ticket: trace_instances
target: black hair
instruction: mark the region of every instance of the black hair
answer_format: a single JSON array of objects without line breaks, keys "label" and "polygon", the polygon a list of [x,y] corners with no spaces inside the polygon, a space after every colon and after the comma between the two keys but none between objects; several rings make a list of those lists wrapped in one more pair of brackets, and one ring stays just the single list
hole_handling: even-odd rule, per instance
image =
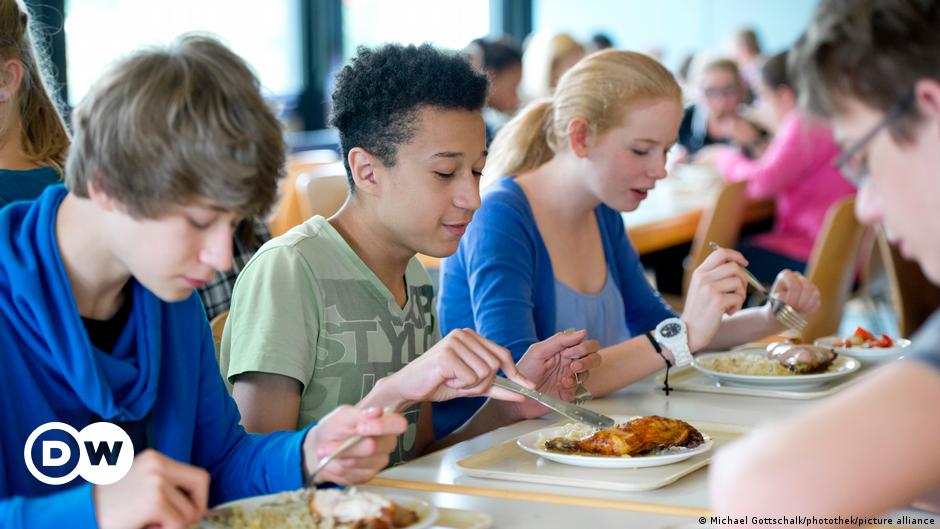
[{"label": "black hair", "polygon": [[520,46],[509,37],[494,38],[479,38],[475,39],[471,42],[471,46],[476,46],[479,51],[481,65],[484,70],[494,72],[500,72],[508,68],[522,64],[522,52]]},{"label": "black hair", "polygon": [[611,38],[607,34],[603,33],[597,33],[591,36],[591,41],[595,49],[600,50],[611,48],[613,47],[613,43]]},{"label": "black hair", "polygon": [[788,88],[795,91],[788,72],[788,52],[784,51],[775,55],[766,61],[761,70],[761,78],[766,86],[773,89]]},{"label": "black hair", "polygon": [[354,187],[348,156],[351,148],[360,147],[379,158],[384,165],[391,167],[396,163],[397,147],[412,140],[416,132],[416,113],[424,107],[480,111],[487,97],[487,81],[485,76],[474,69],[464,57],[439,50],[427,43],[420,46],[391,44],[374,49],[360,47],[355,58],[338,73],[332,97],[333,109],[330,122],[339,132],[341,148],[351,191]]}]

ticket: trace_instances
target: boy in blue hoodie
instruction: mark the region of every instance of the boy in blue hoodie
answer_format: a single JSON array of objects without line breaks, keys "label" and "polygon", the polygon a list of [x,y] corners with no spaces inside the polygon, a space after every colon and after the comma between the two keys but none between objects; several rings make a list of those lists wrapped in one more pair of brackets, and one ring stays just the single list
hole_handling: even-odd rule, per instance
[{"label": "boy in blue hoodie", "polygon": [[[202,518],[208,504],[299,487],[319,460],[356,432],[368,437],[317,474],[317,482],[364,482],[387,464],[389,453],[406,424],[401,415],[343,407],[304,431],[256,435],[246,433],[218,372],[211,333],[195,288],[231,265],[232,229],[242,218],[263,214],[274,200],[285,149],[279,125],[260,95],[257,81],[242,60],[214,40],[189,36],[168,49],[141,52],[119,63],[97,83],[74,114],[75,140],[66,165],[66,186],[50,186],[35,202],[12,205],[0,212],[0,409],[3,415],[0,437],[0,528],[95,527],[123,529],[157,525],[167,528],[186,527]],[[63,485],[47,485],[31,474],[23,450],[32,431],[48,422],[62,422],[77,430],[99,421],[116,423],[128,434],[138,455],[126,476],[114,484],[93,486],[77,478]]]}]

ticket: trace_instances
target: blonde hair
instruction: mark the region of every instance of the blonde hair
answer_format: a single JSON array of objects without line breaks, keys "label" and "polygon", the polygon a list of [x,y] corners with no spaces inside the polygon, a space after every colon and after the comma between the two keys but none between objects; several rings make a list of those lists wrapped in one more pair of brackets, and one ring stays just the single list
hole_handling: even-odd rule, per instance
[{"label": "blonde hair", "polygon": [[67,160],[65,180],[72,193],[87,198],[89,182],[122,205],[132,217],[159,218],[169,205],[189,205],[206,198],[215,205],[247,217],[263,217],[276,198],[277,180],[283,175],[286,150],[281,125],[262,96],[257,78],[241,58],[212,38],[189,35],[170,46],[140,51],[117,63],[95,83],[73,114],[74,142]]},{"label": "blonde hair", "polygon": [[558,69],[563,62],[570,57],[577,54],[585,55],[585,48],[571,36],[565,33],[543,33],[534,33],[529,39],[526,45],[522,60],[523,70],[521,86],[524,97],[530,101],[535,99],[552,95],[560,76]]},{"label": "blonde hair", "polygon": [[657,61],[644,54],[618,50],[603,50],[585,58],[562,77],[553,97],[541,99],[530,104],[500,130],[491,144],[484,174],[484,186],[501,177],[514,175],[537,168],[550,160],[567,145],[565,140],[570,122],[576,118],[584,118],[588,123],[592,135],[599,136],[620,124],[631,105],[648,100],[669,99],[681,105],[681,90],[673,75]]},{"label": "blonde hair", "polygon": [[16,59],[23,64],[24,74],[19,89],[10,102],[16,105],[20,113],[21,131],[20,141],[25,154],[32,162],[42,166],[50,166],[61,173],[70,142],[68,133],[55,101],[46,89],[47,81],[43,76],[42,61],[43,57],[35,45],[31,33],[31,22],[28,10],[19,0],[0,0],[0,57],[4,60]]}]

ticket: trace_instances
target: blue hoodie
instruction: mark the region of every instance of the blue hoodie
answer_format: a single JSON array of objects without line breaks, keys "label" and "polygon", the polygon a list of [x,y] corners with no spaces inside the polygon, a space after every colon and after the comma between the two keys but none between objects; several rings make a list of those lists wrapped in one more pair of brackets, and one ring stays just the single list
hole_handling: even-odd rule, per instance
[{"label": "blue hoodie", "polygon": [[306,432],[280,432],[263,436],[246,433],[239,424],[240,416],[219,375],[211,332],[197,294],[177,303],[165,303],[134,280],[133,304],[127,325],[110,355],[92,346],[78,311],[58,250],[55,232],[56,213],[67,192],[62,184],[48,188],[35,202],[16,203],[0,211],[0,528],[97,528],[91,486],[79,477],[61,487],[43,484],[30,474],[24,462],[24,443],[35,428],[49,421],[65,422],[79,431],[98,417],[111,422],[140,420],[152,416],[152,448],[175,460],[205,468],[211,473],[210,504],[302,486],[301,442]]}]

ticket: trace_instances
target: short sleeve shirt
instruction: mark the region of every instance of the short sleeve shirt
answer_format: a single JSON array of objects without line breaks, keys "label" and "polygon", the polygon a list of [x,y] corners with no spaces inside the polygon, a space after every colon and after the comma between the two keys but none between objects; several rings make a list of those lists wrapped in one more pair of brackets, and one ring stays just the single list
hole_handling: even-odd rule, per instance
[{"label": "short sleeve shirt", "polygon": [[925,362],[940,370],[940,311],[937,311],[925,322],[915,335],[911,338],[912,344],[909,352],[905,354],[906,358]]},{"label": "short sleeve shirt", "polygon": [[[412,258],[406,270],[407,303],[400,308],[391,293],[325,218],[316,216],[263,246],[238,276],[220,350],[220,365],[224,377],[231,383],[237,375],[247,372],[273,373],[297,379],[303,386],[298,428],[317,421],[342,404],[354,405],[368,394],[378,380],[397,371],[434,345],[440,338],[432,282],[427,272],[416,258]],[[404,412],[410,426],[391,455],[392,464],[414,458],[418,405]]]}]

